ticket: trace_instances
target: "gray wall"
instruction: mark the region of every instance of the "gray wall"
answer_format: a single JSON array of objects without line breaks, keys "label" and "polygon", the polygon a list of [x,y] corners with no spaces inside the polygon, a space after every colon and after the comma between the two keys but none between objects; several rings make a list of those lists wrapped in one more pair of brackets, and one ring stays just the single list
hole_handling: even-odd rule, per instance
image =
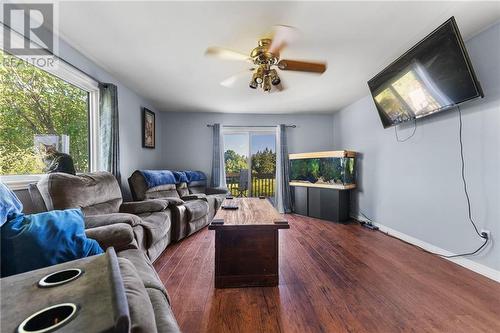
[{"label": "gray wall", "polygon": [[161,160],[162,142],[162,132],[159,125],[162,117],[162,113],[156,112],[156,149],[150,149],[142,148],[142,116],[141,107],[146,107],[152,111],[156,111],[149,102],[122,84],[97,65],[79,53],[62,40],[59,45],[61,58],[100,81],[117,85],[118,89],[119,118],[120,134],[120,164],[122,176],[122,188],[126,199],[130,199],[130,194],[127,179],[135,169],[144,168],[154,168],[158,166]]},{"label": "gray wall", "polygon": [[189,169],[202,170],[210,176],[212,156],[212,130],[205,125],[219,123],[227,125],[239,125],[243,126],[260,125],[296,124],[298,128],[289,128],[287,138],[290,153],[325,150],[330,150],[333,142],[332,119],[332,115],[267,115],[245,114],[199,113],[185,113],[170,112],[162,114],[162,120],[161,124],[163,145],[163,159],[160,165],[165,168],[174,169]]},{"label": "gray wall", "polygon": [[[468,252],[478,247],[482,242],[476,235],[467,218],[467,209],[461,179],[458,134],[458,111],[452,110],[419,120],[415,136],[405,143],[396,142],[394,128],[383,129],[371,97],[365,97],[333,115],[334,148],[351,149],[362,153],[359,163],[358,176],[359,189],[354,196],[353,212],[361,211],[375,221],[403,233],[455,253]],[[464,149],[466,164],[466,175],[472,203],[472,214],[479,227],[490,230],[494,243],[479,255],[469,258],[494,269],[500,269],[500,247],[497,243],[500,238],[500,45],[500,23],[465,42],[486,98],[462,104]],[[397,130],[400,136],[404,137],[411,133],[412,125]]]}]

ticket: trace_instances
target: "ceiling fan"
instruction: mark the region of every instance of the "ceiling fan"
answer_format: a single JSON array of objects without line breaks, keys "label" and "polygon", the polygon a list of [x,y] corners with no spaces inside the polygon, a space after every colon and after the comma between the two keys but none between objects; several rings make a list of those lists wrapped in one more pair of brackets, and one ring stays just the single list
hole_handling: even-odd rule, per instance
[{"label": "ceiling fan", "polygon": [[240,76],[246,74],[250,71],[252,72],[251,80],[248,86],[253,89],[260,87],[266,92],[270,92],[273,86],[280,91],[284,89],[280,78],[276,69],[287,71],[297,71],[323,74],[327,67],[325,62],[316,62],[281,59],[280,54],[283,49],[294,40],[297,34],[297,30],[289,26],[279,25],[274,27],[274,35],[270,38],[263,38],[258,41],[258,46],[253,49],[248,55],[228,49],[219,47],[208,47],[205,54],[223,59],[245,61],[254,65],[253,67],[241,73],[232,76],[222,81],[221,85],[228,87],[232,86]]}]

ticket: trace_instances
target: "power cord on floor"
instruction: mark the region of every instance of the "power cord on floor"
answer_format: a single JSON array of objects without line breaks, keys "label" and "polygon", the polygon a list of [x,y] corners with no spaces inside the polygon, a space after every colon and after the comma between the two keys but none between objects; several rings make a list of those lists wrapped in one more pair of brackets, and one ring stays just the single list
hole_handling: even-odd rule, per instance
[{"label": "power cord on floor", "polygon": [[[460,148],[461,170],[461,176],[465,197],[466,197],[468,213],[468,219],[472,225],[477,235],[484,240],[483,244],[475,250],[471,252],[463,253],[452,255],[445,255],[426,250],[418,246],[422,251],[433,254],[438,255],[444,258],[452,258],[464,256],[468,256],[473,255],[481,251],[488,243],[490,239],[487,233],[481,233],[478,229],[472,217],[470,197],[468,192],[467,183],[465,175],[465,160],[463,150],[462,130],[463,128],[462,119],[462,115],[460,107],[457,104],[457,108],[459,117],[459,142]],[[369,222],[360,221],[360,223],[370,224],[374,226],[372,219],[368,218],[365,214],[360,211],[358,212]],[[414,134],[415,129],[411,136],[407,137],[404,141],[408,140]],[[397,238],[387,233],[386,233],[390,236],[395,238]],[[399,140],[397,136],[397,130],[396,133],[396,138]],[[417,245],[411,244],[415,246]],[[416,130],[416,123],[415,128]]]},{"label": "power cord on floor", "polygon": [[362,226],[372,230],[379,230],[379,228],[373,223],[371,219],[366,216],[365,214],[360,211],[358,213],[362,215],[367,221],[359,221]]}]

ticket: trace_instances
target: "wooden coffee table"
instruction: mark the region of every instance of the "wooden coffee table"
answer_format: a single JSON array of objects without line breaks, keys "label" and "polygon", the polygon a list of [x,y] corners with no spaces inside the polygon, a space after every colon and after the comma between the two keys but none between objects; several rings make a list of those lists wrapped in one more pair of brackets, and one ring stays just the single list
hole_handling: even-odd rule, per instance
[{"label": "wooden coffee table", "polygon": [[219,209],[212,222],[209,226],[209,230],[215,230],[215,288],[266,286],[277,286],[279,281],[278,270],[278,229],[289,229],[289,224],[276,210],[267,199],[251,198],[224,199],[223,205],[236,205],[240,208],[236,210]]}]

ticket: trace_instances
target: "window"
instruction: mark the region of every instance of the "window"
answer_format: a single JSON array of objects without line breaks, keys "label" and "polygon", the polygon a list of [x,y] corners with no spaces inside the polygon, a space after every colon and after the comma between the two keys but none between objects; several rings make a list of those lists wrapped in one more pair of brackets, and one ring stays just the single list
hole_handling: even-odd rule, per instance
[{"label": "window", "polygon": [[254,128],[250,129],[240,128],[236,129],[230,128],[224,131],[224,153],[226,177],[226,181],[228,188],[234,196],[257,196],[273,197],[275,190],[276,156],[276,134],[268,128]]},{"label": "window", "polygon": [[29,182],[36,180],[38,175],[43,173],[50,158],[49,154],[54,150],[71,155],[77,172],[93,171],[97,169],[97,134],[98,85],[95,81],[69,65],[60,61],[56,70],[46,71],[0,51],[0,179],[14,188],[22,188]]}]

